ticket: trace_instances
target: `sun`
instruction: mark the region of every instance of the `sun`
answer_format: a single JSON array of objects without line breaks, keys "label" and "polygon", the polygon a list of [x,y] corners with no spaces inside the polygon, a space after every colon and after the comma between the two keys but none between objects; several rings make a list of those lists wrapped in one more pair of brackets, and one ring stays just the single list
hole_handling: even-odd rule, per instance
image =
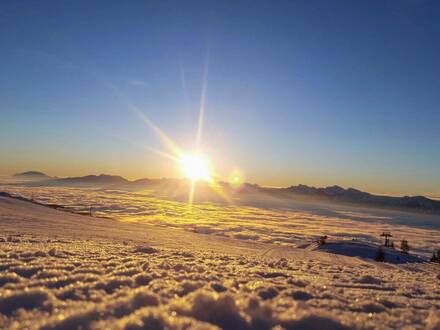
[{"label": "sun", "polygon": [[208,160],[200,154],[195,153],[193,154],[185,154],[181,156],[180,161],[185,176],[193,181],[211,181],[211,172]]}]

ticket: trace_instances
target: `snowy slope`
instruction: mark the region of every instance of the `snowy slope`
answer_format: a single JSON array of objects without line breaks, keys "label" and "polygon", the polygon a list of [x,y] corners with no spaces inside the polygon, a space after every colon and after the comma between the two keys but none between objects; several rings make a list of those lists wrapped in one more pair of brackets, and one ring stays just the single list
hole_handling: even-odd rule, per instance
[{"label": "snowy slope", "polygon": [[[329,253],[353,257],[359,257],[359,258],[375,260],[377,255],[378,251],[380,245],[354,240],[337,240],[335,241],[330,241],[323,245],[316,243],[311,244],[305,248],[309,251],[323,251]],[[384,247],[381,248],[384,254],[384,261],[388,263],[398,264],[411,263],[421,263],[426,262],[426,259],[410,254],[405,254],[398,250]]]},{"label": "snowy slope", "polygon": [[236,239],[192,233],[182,229],[88,217],[62,212],[22,201],[0,197],[0,328],[11,329],[269,329],[386,329],[394,328],[440,329],[440,302],[439,267],[433,264],[417,263],[398,265],[378,263],[365,259]]}]

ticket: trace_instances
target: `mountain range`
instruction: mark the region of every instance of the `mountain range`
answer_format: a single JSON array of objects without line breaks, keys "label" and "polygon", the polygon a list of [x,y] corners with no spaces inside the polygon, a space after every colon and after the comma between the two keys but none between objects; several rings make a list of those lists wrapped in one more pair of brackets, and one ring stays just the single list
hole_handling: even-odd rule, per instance
[{"label": "mountain range", "polygon": [[297,194],[317,197],[325,199],[362,204],[366,204],[374,206],[379,206],[405,208],[416,209],[428,211],[435,211],[440,212],[440,202],[423,196],[405,196],[401,197],[377,195],[372,194],[352,188],[345,189],[339,186],[332,186],[321,188],[312,187],[305,185],[298,185],[282,189],[293,194]]},{"label": "mountain range", "polygon": [[[367,206],[387,208],[394,208],[431,213],[440,213],[440,201],[435,200],[422,196],[404,196],[400,197],[376,195],[365,192],[352,188],[345,189],[337,185],[319,188],[302,184],[285,188],[277,188],[265,187],[254,184],[245,183],[239,189],[235,189],[226,182],[218,182],[226,193],[238,195],[250,195],[254,193],[261,193],[279,198],[306,198],[312,200],[347,203]],[[43,173],[34,171],[19,173],[13,176],[27,179],[25,183],[28,186],[57,186],[80,187],[90,187],[106,189],[117,189],[133,191],[147,189],[154,189],[162,191],[184,190],[189,184],[187,180],[183,179],[141,179],[133,181],[128,180],[120,176],[108,175],[104,174],[98,175],[90,175],[79,177],[55,178]],[[213,195],[213,189],[206,183],[198,183],[198,189],[203,190],[206,195]]]}]

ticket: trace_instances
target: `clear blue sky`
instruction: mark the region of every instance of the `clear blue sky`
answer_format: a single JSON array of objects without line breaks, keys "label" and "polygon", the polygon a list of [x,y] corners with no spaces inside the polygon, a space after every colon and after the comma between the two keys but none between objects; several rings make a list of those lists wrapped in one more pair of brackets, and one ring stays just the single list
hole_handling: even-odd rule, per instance
[{"label": "clear blue sky", "polygon": [[122,175],[131,178],[175,175],[175,165],[140,145],[162,150],[164,146],[154,133],[129,108],[136,106],[183,148],[192,148],[195,136],[205,64],[208,57],[206,108],[202,147],[211,158],[219,173],[226,176],[233,168],[239,168],[248,181],[277,186],[301,183],[319,185],[339,184],[382,193],[440,195],[440,2],[411,0],[391,1],[367,1],[28,1],[2,1],[0,5],[0,174],[8,174],[24,170],[40,170],[56,175],[79,175],[102,172]]}]

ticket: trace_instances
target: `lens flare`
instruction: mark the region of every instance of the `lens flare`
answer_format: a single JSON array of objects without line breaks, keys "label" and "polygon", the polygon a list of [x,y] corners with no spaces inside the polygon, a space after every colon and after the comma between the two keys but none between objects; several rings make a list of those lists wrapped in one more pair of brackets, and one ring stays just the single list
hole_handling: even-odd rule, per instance
[{"label": "lens flare", "polygon": [[237,169],[236,169],[232,171],[232,172],[229,176],[229,180],[228,180],[231,187],[235,189],[239,189],[243,184],[244,183],[244,179],[243,175],[241,171]]}]

